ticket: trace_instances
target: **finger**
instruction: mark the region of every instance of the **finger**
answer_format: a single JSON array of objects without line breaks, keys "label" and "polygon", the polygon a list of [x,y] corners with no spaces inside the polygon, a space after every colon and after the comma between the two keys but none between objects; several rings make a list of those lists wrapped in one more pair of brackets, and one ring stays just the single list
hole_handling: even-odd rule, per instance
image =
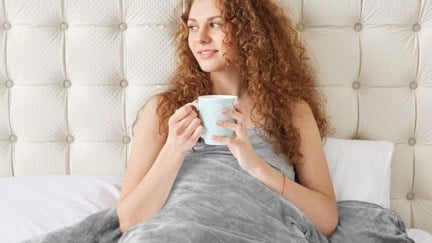
[{"label": "finger", "polygon": [[180,134],[184,132],[184,131],[189,125],[197,116],[197,114],[195,113],[189,113],[186,117],[181,120],[175,125],[177,129],[177,134]]},{"label": "finger", "polygon": [[217,121],[217,125],[223,128],[225,128],[229,130],[236,131],[234,132],[239,133],[241,130],[242,126],[239,124],[227,121]]},{"label": "finger", "polygon": [[193,111],[194,111],[198,114],[199,113],[198,108],[198,100],[195,100],[185,105],[189,105]]},{"label": "finger", "polygon": [[214,136],[211,137],[214,141],[219,142],[226,145],[230,145],[232,143],[233,139],[231,137],[219,136],[214,135]]},{"label": "finger", "polygon": [[226,115],[232,118],[237,121],[242,121],[244,117],[245,116],[241,113],[235,110],[229,109],[224,108],[223,110],[222,108],[222,114]]},{"label": "finger", "polygon": [[174,114],[173,115],[174,122],[177,122],[183,119],[192,112],[193,112],[193,105],[190,103],[189,103],[185,105],[176,110]]},{"label": "finger", "polygon": [[187,127],[184,132],[185,136],[190,137],[198,127],[201,123],[201,120],[197,117],[195,117],[190,123]]},{"label": "finger", "polygon": [[201,125],[199,125],[195,130],[190,138],[190,141],[194,143],[197,141],[203,132],[204,131],[204,127]]}]

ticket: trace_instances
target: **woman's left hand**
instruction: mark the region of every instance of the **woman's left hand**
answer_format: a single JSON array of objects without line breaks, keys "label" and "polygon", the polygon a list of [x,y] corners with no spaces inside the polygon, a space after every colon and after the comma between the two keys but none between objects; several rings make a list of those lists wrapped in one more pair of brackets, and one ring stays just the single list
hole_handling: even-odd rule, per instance
[{"label": "woman's left hand", "polygon": [[229,109],[223,109],[222,112],[223,114],[232,118],[236,121],[235,122],[225,121],[218,121],[217,125],[223,128],[230,130],[234,132],[232,137],[217,136],[213,136],[212,139],[218,142],[225,144],[229,149],[235,158],[238,160],[240,167],[247,171],[254,169],[257,165],[253,164],[258,160],[255,159],[257,156],[253,147],[251,144],[246,124],[246,120],[244,112],[237,101],[233,103],[235,110]]}]

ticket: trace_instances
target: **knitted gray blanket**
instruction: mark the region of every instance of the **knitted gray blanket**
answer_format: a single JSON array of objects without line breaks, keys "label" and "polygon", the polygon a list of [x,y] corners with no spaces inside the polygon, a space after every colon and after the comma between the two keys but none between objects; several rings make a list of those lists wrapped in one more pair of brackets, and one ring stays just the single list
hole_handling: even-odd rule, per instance
[{"label": "knitted gray blanket", "polygon": [[41,242],[45,243],[64,242],[76,243],[103,242],[203,242],[207,243],[218,242],[347,242],[353,243],[384,242],[413,242],[406,234],[404,223],[395,212],[370,203],[355,201],[346,201],[338,202],[339,216],[339,226],[329,239],[319,232],[309,220],[295,205],[285,198],[274,192],[259,181],[240,168],[234,157],[228,153],[203,153],[198,156],[191,154],[187,156],[176,179],[169,197],[161,211],[151,220],[135,225],[122,235],[119,230],[119,222],[114,208],[96,213],[73,225],[26,241],[30,243]]}]

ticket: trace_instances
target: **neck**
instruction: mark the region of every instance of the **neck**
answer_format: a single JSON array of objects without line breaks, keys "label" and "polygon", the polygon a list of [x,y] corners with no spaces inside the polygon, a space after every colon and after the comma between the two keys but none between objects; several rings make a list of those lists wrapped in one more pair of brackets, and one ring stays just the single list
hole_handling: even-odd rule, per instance
[{"label": "neck", "polygon": [[234,72],[226,71],[222,72],[214,72],[210,73],[210,77],[211,81],[213,84],[213,88],[212,93],[214,94],[227,95],[239,95],[240,78],[239,77],[238,73]]}]

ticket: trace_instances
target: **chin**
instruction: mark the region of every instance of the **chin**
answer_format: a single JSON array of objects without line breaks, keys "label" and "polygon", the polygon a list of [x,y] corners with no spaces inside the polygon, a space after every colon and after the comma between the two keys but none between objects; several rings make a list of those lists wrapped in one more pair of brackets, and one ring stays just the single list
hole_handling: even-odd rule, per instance
[{"label": "chin", "polygon": [[225,69],[225,65],[224,67],[218,66],[204,65],[200,65],[200,67],[202,71],[210,73],[211,72],[217,72],[224,71]]}]

